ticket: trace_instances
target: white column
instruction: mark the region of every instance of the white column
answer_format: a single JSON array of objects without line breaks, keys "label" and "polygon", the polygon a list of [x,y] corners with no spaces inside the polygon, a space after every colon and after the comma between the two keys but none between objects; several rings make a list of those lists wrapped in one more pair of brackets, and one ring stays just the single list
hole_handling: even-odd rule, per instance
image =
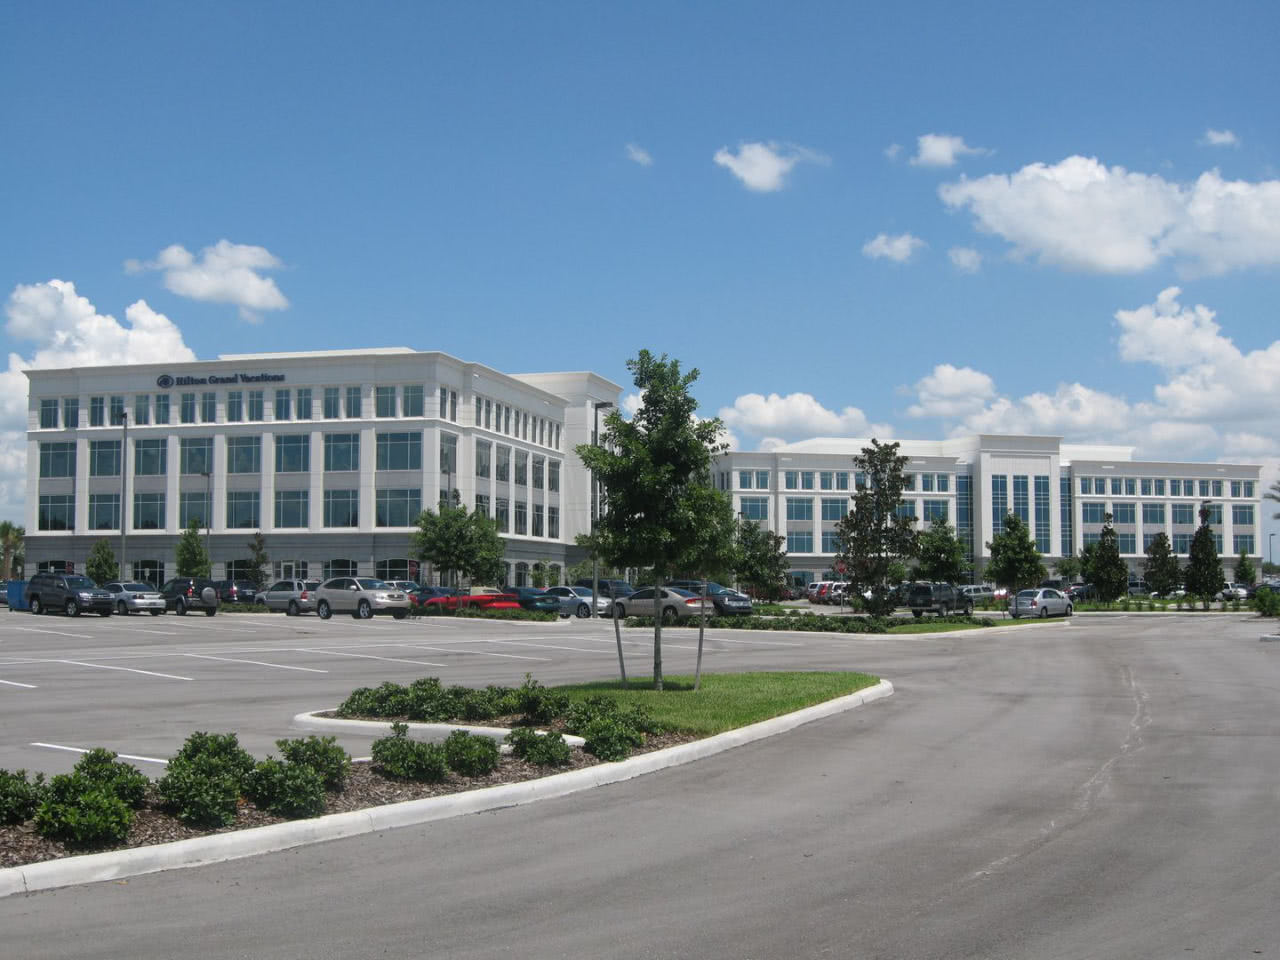
[{"label": "white column", "polygon": [[264,533],[274,528],[274,434],[270,431],[264,431],[261,436],[260,513],[260,528]]},{"label": "white column", "polygon": [[89,439],[80,438],[75,441],[76,447],[76,461],[73,492],[74,498],[74,534],[80,536],[89,534],[88,520]]}]

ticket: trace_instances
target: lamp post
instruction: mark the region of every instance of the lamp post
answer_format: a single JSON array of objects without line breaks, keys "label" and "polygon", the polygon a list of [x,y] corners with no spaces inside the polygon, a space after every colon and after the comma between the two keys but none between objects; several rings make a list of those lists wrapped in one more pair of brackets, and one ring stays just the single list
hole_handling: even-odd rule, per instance
[{"label": "lamp post", "polygon": [[201,472],[206,481],[205,524],[206,528],[205,541],[206,559],[209,565],[209,576],[212,577],[212,563],[209,546],[212,508],[211,491],[211,471],[206,470]]},{"label": "lamp post", "polygon": [[[592,552],[592,591],[591,614],[592,618],[598,618],[598,561],[593,541]],[[602,409],[610,409],[614,408],[614,403],[607,401],[593,402],[593,419],[592,446],[598,446],[598,434],[599,414]],[[598,487],[596,479],[592,470],[591,485],[591,532],[593,536],[598,515]]]},{"label": "lamp post", "polygon": [[129,580],[126,570],[127,523],[127,466],[128,458],[127,435],[127,425],[128,417],[127,412],[122,411],[120,415],[122,430],[121,461],[120,540],[119,574],[122,581]]},{"label": "lamp post", "polygon": [[1275,533],[1271,533],[1268,540],[1269,548],[1269,563],[1274,567],[1274,553],[1272,541],[1276,535]]}]

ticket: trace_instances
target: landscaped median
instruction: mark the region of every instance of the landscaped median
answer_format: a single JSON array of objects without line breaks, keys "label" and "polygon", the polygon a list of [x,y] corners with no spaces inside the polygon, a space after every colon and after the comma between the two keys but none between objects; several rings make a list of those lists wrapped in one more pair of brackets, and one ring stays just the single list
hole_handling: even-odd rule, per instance
[{"label": "landscaped median", "polygon": [[[707,619],[706,626],[718,630],[750,630],[893,635],[961,631],[1010,626],[1044,621],[1032,619],[996,619],[955,614],[944,616],[930,616],[910,619],[874,617],[857,614],[844,615],[792,612],[782,616],[716,616]],[[699,625],[697,618],[684,618],[664,623],[663,629],[697,629]],[[653,629],[653,619],[649,617],[627,617],[624,626]]]},{"label": "landscaped median", "polygon": [[[865,674],[836,672],[705,675],[697,692],[688,677],[668,677],[660,693],[640,679],[625,689],[616,681],[548,688],[530,680],[516,689],[444,687],[433,679],[355,691],[337,712],[354,721],[371,718],[367,710],[400,709],[396,715],[379,717],[390,735],[374,741],[371,762],[353,764],[331,737],[277,741],[282,757],[257,761],[240,748],[234,734],[193,734],[155,783],[105,749],[84,755],[73,774],[44,779],[0,770],[0,896],[207,863],[568,794],[698,759],[888,695],[892,685]],[[455,731],[441,744],[411,739],[406,722],[440,722],[510,725],[509,754],[501,754],[496,738]],[[561,732],[577,730],[584,748],[572,749]],[[452,706],[471,717],[439,715]],[[522,711],[515,715],[499,713],[515,704]]]}]

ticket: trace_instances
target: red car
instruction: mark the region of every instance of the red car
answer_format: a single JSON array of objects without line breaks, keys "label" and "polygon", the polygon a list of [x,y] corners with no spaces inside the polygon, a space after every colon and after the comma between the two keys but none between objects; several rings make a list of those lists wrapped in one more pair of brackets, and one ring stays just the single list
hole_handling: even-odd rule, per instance
[{"label": "red car", "polygon": [[499,591],[481,594],[465,594],[455,588],[429,587],[422,587],[408,594],[412,605],[421,609],[423,613],[452,613],[461,608],[506,609],[520,609],[520,605],[516,596]]}]

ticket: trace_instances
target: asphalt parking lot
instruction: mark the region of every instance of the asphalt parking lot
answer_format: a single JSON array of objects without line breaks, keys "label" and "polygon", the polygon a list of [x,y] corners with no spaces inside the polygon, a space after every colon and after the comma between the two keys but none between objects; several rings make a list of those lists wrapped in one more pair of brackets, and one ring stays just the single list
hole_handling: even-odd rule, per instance
[{"label": "asphalt parking lot", "polygon": [[[303,734],[291,724],[297,713],[334,707],[354,688],[435,675],[448,685],[520,684],[526,673],[547,684],[617,677],[617,656],[612,622],[570,619],[552,623],[436,618],[362,621],[262,614],[222,614],[218,616],[38,617],[21,611],[0,613],[0,768],[65,772],[84,750],[101,745],[113,750],[153,776],[161,775],[165,761],[193,730],[237,732],[243,745],[257,756],[269,754],[278,738]],[[746,633],[719,629],[711,620],[706,633],[703,670],[873,668],[879,658],[866,649],[875,638],[805,634]],[[664,631],[664,671],[669,674],[693,673],[697,630]],[[649,675],[652,667],[652,631],[623,629],[624,655],[630,675]],[[369,739],[352,736],[341,742],[354,756],[368,755]]]}]

